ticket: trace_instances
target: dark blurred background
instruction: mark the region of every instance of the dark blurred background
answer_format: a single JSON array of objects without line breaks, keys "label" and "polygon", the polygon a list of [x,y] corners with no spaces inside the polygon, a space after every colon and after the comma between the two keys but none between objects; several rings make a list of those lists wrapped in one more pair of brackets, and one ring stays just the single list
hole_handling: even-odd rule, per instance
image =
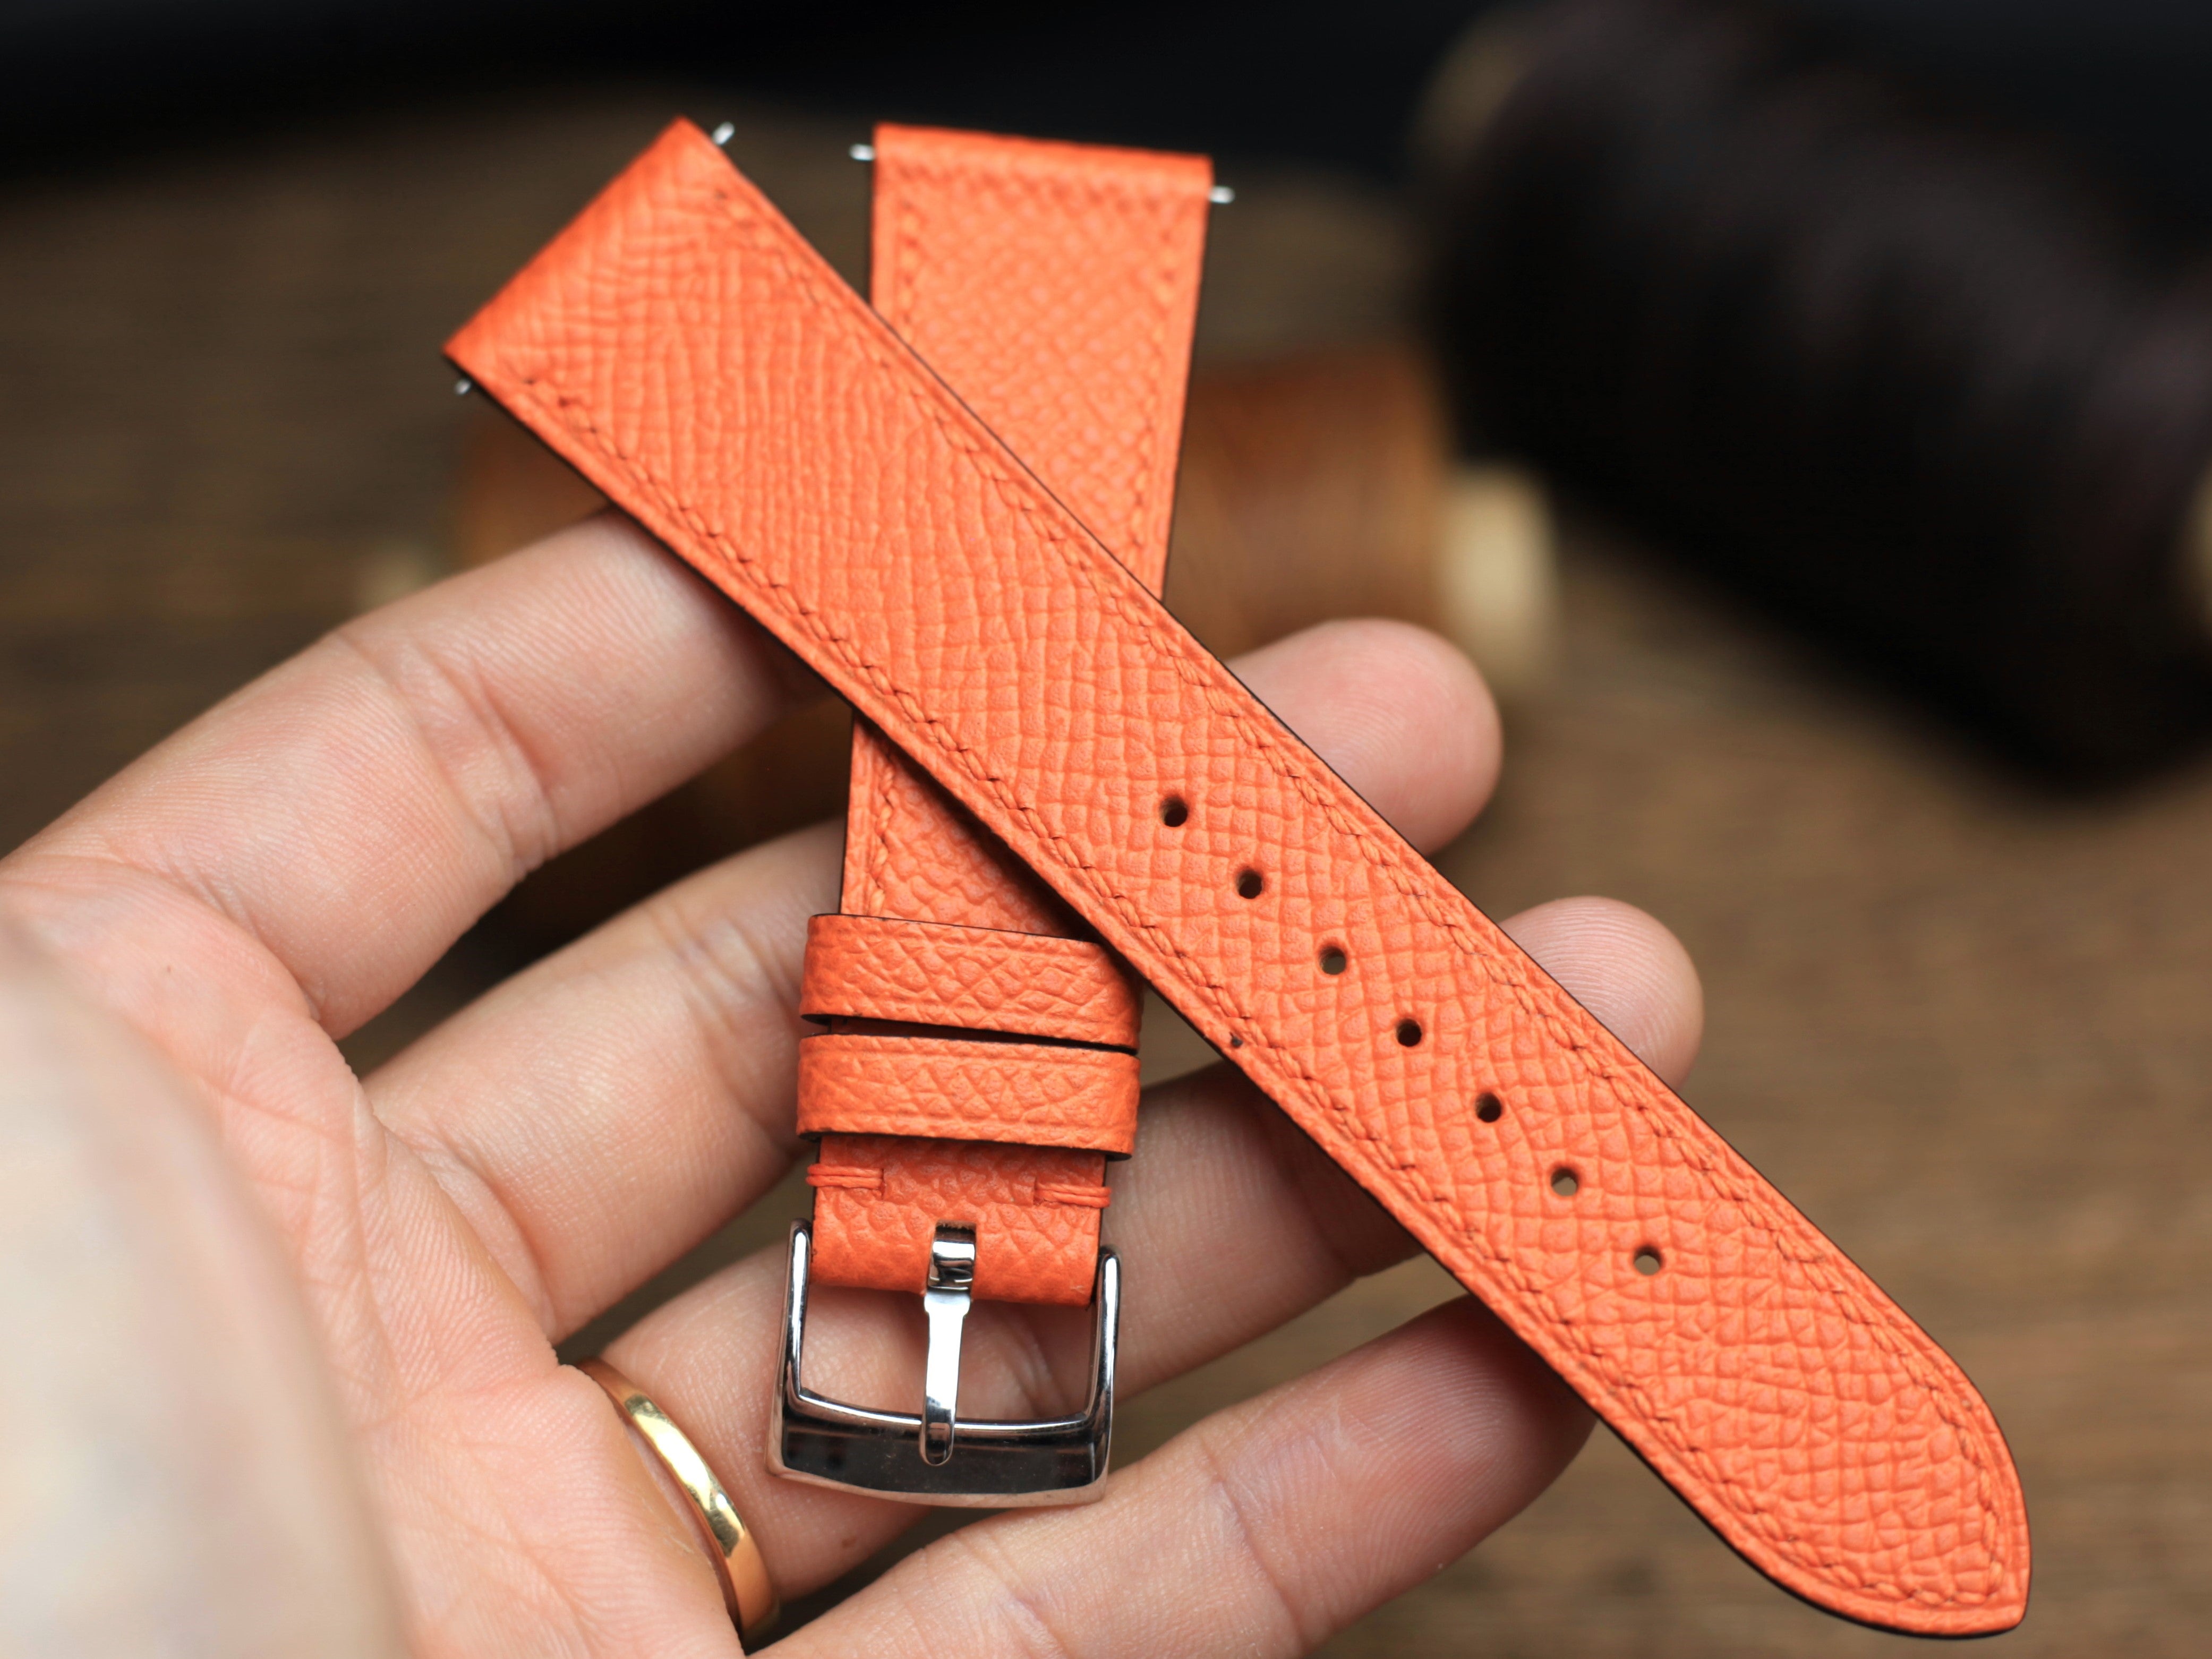
[{"label": "dark blurred background", "polygon": [[[1473,17],[1502,9],[1477,0],[1375,0],[1354,8],[1307,0],[1036,4],[988,0],[953,9],[851,0],[832,8],[775,0],[631,0],[619,7],[583,0],[13,0],[0,8],[0,60],[9,73],[4,119],[15,155],[43,161],[81,156],[86,145],[145,146],[152,127],[247,127],[395,92],[479,94],[567,71],[681,76],[875,117],[997,124],[1011,130],[1353,166],[1380,178],[1402,171],[1409,112],[1439,61]],[[2190,0],[1801,0],[1788,9],[1863,42],[1901,69],[1962,88],[1990,107],[2066,134],[2198,214],[2212,210],[2212,112],[2202,94],[2202,70],[2212,50],[2212,15]]]},{"label": "dark blurred background", "polygon": [[[1689,1098],[1928,1326],[1985,1389],[2019,1455],[2038,1531],[2038,1592],[2017,1654],[2195,1654],[2212,1611],[2212,11],[2165,0],[1826,0],[1790,9],[1686,0],[933,7],[167,0],[0,4],[0,844],[12,845],[149,744],[344,617],[589,509],[590,494],[452,382],[439,343],[672,114],[734,124],[730,151],[854,281],[865,282],[868,171],[845,155],[882,118],[1212,150],[1238,199],[1214,216],[1169,599],[1212,645],[1236,650],[1326,615],[1383,611],[1428,622],[1467,643],[1506,696],[1509,767],[1496,806],[1442,862],[1493,914],[1574,890],[1617,894],[1674,926],[1706,975],[1710,1038]],[[1893,1644],[1796,1605],[1747,1571],[1604,1436],[1555,1491],[1493,1541],[1334,1642],[1332,1654],[1845,1655]],[[838,804],[835,713],[793,724],[629,827],[540,872],[349,1051],[366,1068],[502,973],[672,874]],[[1437,1270],[1414,1263],[1127,1409],[1125,1455],[1447,1295]],[[802,1195],[785,1189],[643,1297],[779,1235]],[[1196,1058],[1165,1020],[1146,1039],[1155,1075]]]}]

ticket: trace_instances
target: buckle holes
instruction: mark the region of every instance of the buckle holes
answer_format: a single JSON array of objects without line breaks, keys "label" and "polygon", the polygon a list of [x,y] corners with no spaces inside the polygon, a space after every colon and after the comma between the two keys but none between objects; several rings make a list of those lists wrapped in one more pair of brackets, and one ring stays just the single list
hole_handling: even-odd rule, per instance
[{"label": "buckle holes", "polygon": [[1162,801],[1159,814],[1162,823],[1170,828],[1179,828],[1188,822],[1189,816],[1189,806],[1182,796],[1170,794]]},{"label": "buckle holes", "polygon": [[1571,1198],[1578,1193],[1581,1184],[1577,1175],[1571,1169],[1564,1167],[1553,1170],[1550,1180],[1551,1191],[1561,1198]]},{"label": "buckle holes", "polygon": [[1322,972],[1332,976],[1342,974],[1348,965],[1348,958],[1343,949],[1335,945],[1328,945],[1320,952],[1319,965]]},{"label": "buckle holes", "polygon": [[1662,1258],[1656,1249],[1648,1245],[1640,1249],[1632,1257],[1632,1265],[1639,1274],[1648,1277],[1659,1273],[1663,1265]]},{"label": "buckle holes", "polygon": [[1239,896],[1247,900],[1256,899],[1264,890],[1264,880],[1260,872],[1254,869],[1246,868],[1237,877],[1236,890]]},{"label": "buckle holes", "polygon": [[1504,1112],[1503,1103],[1496,1094],[1486,1091],[1479,1097],[1476,1107],[1476,1116],[1483,1123],[1495,1123],[1500,1120]]},{"label": "buckle holes", "polygon": [[1422,1040],[1424,1033],[1420,1024],[1411,1018],[1401,1018],[1396,1025],[1395,1031],[1396,1039],[1401,1046],[1410,1048],[1419,1045]]}]

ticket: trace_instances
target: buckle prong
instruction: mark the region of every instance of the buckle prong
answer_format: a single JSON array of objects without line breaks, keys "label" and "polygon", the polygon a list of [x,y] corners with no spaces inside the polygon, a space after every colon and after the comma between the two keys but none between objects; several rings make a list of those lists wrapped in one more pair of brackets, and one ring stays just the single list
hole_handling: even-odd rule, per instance
[{"label": "buckle prong", "polygon": [[929,1330],[922,1413],[917,1415],[856,1407],[811,1393],[801,1382],[811,1234],[808,1222],[799,1221],[792,1228],[787,1281],[782,1363],[770,1426],[768,1462],[774,1472],[801,1481],[929,1504],[999,1508],[1088,1502],[1103,1496],[1109,1455],[1118,1333],[1120,1268],[1112,1249],[1100,1249],[1093,1297],[1094,1319],[1089,1398],[1079,1415],[1031,1421],[959,1420],[957,1407],[963,1324],[972,1300],[976,1244],[973,1230],[948,1224],[937,1229],[922,1295]]},{"label": "buckle prong", "polygon": [[952,1455],[963,1326],[970,1304],[976,1249],[973,1229],[941,1224],[936,1231],[922,1301],[928,1328],[921,1450],[923,1462],[933,1468],[944,1466]]}]

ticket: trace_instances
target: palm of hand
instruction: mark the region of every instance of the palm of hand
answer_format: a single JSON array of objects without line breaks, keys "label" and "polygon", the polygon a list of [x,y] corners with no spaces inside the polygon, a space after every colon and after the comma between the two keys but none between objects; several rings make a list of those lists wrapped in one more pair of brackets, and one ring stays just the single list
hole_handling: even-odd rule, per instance
[{"label": "palm of hand", "polygon": [[[836,907],[835,832],[807,831],[702,872],[499,988],[363,1083],[336,1041],[391,1001],[526,871],[677,782],[781,712],[801,680],[751,626],[626,524],[608,518],[362,620],[213,710],[0,866],[0,903],[182,1076],[276,1234],[305,1302],[327,1389],[367,1494],[407,1642],[422,1655],[730,1653],[735,1645],[714,1579],[596,1386],[556,1360],[553,1345],[760,1195],[788,1168],[797,972],[805,915]],[[1556,1382],[1477,1306],[1462,1301],[1248,1406],[1212,1418],[1116,1478],[1097,1507],[1003,1515],[956,1533],[789,1639],[793,1650],[896,1653],[1297,1651],[1464,1550],[1537,1492],[1578,1446],[1587,1419]],[[1237,1346],[1410,1249],[1404,1235],[1232,1073],[1218,1067],[1149,1097],[1141,1157],[1118,1172],[1109,1228],[1129,1267],[1121,1374],[1131,1392]],[[787,1599],[834,1578],[914,1519],[911,1509],[774,1480],[761,1443],[775,1365],[781,1261],[738,1263],[654,1312],[609,1352],[688,1429],[757,1533]],[[1498,760],[1495,718],[1464,662],[1413,629],[1373,623],[1317,630],[1242,665],[1255,688],[1418,844],[1447,839],[1480,807]],[[1672,939],[1637,914],[1587,900],[1529,912],[1516,934],[1664,1073],[1685,1070],[1697,1036],[1696,985]],[[966,1368],[977,1411],[1022,1413],[1076,1388],[1085,1346],[1064,1320],[1000,1306],[972,1322]],[[825,1381],[847,1398],[904,1401],[919,1373],[912,1328],[883,1329],[883,1298],[821,1310],[866,1335],[830,1348]],[[380,1594],[366,1553],[332,1548],[365,1607]],[[376,1620],[349,1614],[348,1651],[381,1641]],[[344,1492],[323,1492],[332,1534],[343,1534]],[[295,1386],[241,1375],[236,1391]]]}]

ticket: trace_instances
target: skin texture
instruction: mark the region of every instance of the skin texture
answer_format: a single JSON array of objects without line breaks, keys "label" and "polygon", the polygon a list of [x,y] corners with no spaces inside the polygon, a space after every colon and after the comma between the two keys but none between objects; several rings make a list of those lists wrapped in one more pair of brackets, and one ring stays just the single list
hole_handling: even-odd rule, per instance
[{"label": "skin texture", "polygon": [[[806,915],[836,908],[839,841],[826,826],[755,849],[690,878],[489,993],[368,1079],[356,1079],[334,1042],[390,1002],[527,871],[688,776],[817,690],[740,614],[623,520],[606,517],[357,621],[211,710],[0,865],[0,901],[55,994],[125,1029],[219,1148],[235,1211],[290,1271],[255,1282],[270,1329],[305,1311],[312,1363],[232,1379],[336,1419],[349,1451],[320,1476],[341,1509],[357,1481],[379,1540],[343,1559],[362,1606],[384,1597],[420,1655],[727,1655],[736,1649],[712,1577],[593,1383],[556,1363],[552,1345],[761,1195],[803,1151],[791,1133],[797,993]],[[788,1641],[794,1653],[1296,1654],[1471,1547],[1543,1489],[1588,1432],[1582,1406],[1479,1306],[1462,1299],[1302,1380],[1207,1420],[1115,1478],[1099,1505],[992,1517],[945,1539]],[[1237,1075],[1219,1067],[1152,1092],[1135,1161],[1116,1168],[1106,1233],[1127,1263],[1122,1385],[1133,1393],[1238,1345],[1410,1251],[1406,1236]],[[1495,710],[1471,666],[1441,641],[1401,624],[1346,622],[1270,647],[1237,665],[1248,684],[1419,846],[1440,844],[1480,810],[1500,760]],[[834,1578],[913,1520],[909,1508],[775,1480],[762,1459],[781,1292],[781,1257],[742,1261],[654,1312],[608,1352],[684,1425],[729,1487],[787,1599]],[[1670,1081],[1687,1069],[1699,1030],[1696,978],[1671,936],[1626,907],[1575,899],[1509,922],[1515,937]],[[980,1306],[969,1331],[963,1409],[994,1416],[1052,1408],[1079,1389],[1084,1310]],[[809,1363],[840,1396],[902,1401],[919,1371],[919,1319],[894,1298],[821,1292]],[[226,1567],[205,1577],[210,1606],[268,1595],[264,1579]],[[8,1458],[36,1454],[39,1422],[0,1418]],[[177,1267],[177,1305],[239,1296]],[[189,1185],[211,1177],[185,1159],[166,1178]],[[95,1158],[79,1179],[89,1206],[102,1185]],[[276,1652],[355,1651],[298,1639]]]}]

